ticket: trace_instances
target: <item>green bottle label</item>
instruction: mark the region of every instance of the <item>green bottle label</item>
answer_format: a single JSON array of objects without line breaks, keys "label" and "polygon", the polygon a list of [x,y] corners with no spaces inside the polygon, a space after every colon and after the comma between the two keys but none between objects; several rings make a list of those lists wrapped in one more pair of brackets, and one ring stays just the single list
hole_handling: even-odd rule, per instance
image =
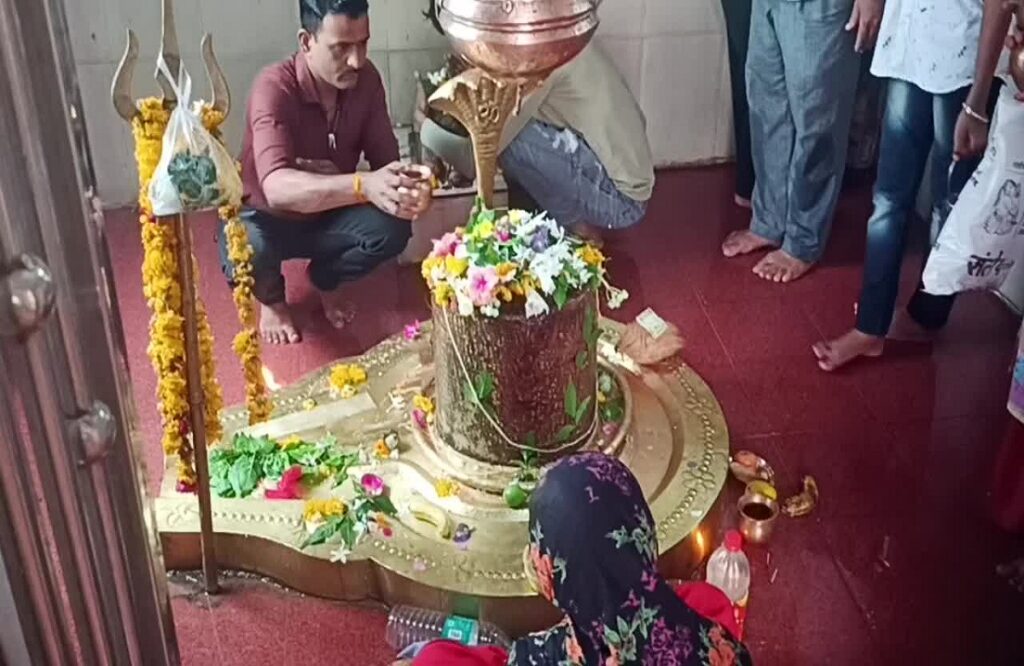
[{"label": "green bottle label", "polygon": [[467,618],[453,615],[448,617],[445,622],[442,632],[442,637],[449,640],[458,642],[468,646],[476,646],[479,641],[479,625],[477,621]]}]

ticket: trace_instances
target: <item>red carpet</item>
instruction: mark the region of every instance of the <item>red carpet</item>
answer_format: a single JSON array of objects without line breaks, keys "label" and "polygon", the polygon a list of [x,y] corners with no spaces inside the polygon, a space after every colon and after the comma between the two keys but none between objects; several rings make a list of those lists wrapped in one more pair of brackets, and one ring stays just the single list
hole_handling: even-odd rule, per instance
[{"label": "red carpet", "polygon": [[[811,518],[781,523],[770,549],[753,549],[754,577],[747,638],[758,665],[1024,664],[1024,600],[1009,591],[993,574],[995,563],[1024,554],[1024,541],[1003,536],[991,524],[986,503],[991,466],[1000,441],[1017,322],[992,295],[972,295],[959,302],[949,331],[930,353],[901,353],[830,376],[819,372],[809,348],[815,340],[850,326],[859,284],[870,190],[856,186],[844,197],[824,264],[805,279],[788,287],[765,283],[751,274],[752,259],[725,261],[717,247],[727,231],[745,225],[747,217],[731,205],[730,170],[722,168],[663,173],[646,222],[609,242],[613,279],[633,294],[623,318],[650,306],[680,326],[687,340],[686,358],[713,387],[727,415],[735,448],[752,448],[773,462],[784,490],[795,490],[803,473],[815,474],[823,493],[820,508]],[[389,664],[392,656],[383,644],[383,612],[304,598],[255,581],[229,580],[224,594],[208,601],[175,586],[174,613],[183,659],[188,664]],[[350,290],[358,312],[355,324],[341,334],[329,329],[299,265],[289,268],[289,300],[299,304],[306,336],[303,345],[266,350],[265,361],[283,384],[340,356],[356,354],[426,313],[425,294],[415,267],[385,267]],[[109,235],[151,490],[156,488],[161,467],[153,374],[145,354],[148,315],[138,282],[141,251],[133,214],[108,213]],[[197,254],[203,271],[203,291],[216,335],[221,379],[229,405],[242,399],[242,380],[229,344],[238,322],[220,275],[211,219],[196,225]],[[920,261],[908,261],[904,286],[913,285]],[[877,561],[887,539],[889,569]]]}]

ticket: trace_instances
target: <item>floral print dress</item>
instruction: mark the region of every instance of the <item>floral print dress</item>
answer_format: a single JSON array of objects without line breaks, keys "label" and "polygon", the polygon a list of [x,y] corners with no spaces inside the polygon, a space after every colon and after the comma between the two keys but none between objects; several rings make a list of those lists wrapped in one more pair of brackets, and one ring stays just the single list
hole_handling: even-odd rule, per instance
[{"label": "floral print dress", "polygon": [[751,663],[749,653],[724,628],[702,617],[685,604],[656,570],[658,550],[653,518],[638,483],[625,464],[596,452],[568,457],[549,470],[532,498],[530,524],[531,535],[530,558],[536,571],[538,591],[567,614],[564,621],[547,632],[531,635],[514,643],[508,664],[518,666],[592,666],[666,666],[697,665],[728,666]]}]

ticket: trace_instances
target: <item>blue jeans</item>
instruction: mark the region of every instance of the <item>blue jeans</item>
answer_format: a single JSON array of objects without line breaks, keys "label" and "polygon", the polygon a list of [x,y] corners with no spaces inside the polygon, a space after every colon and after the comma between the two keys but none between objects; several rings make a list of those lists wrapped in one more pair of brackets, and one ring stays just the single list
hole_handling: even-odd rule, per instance
[{"label": "blue jeans", "polygon": [[558,128],[536,120],[531,120],[499,156],[500,166],[509,179],[524,188],[537,205],[563,226],[572,226],[583,223],[609,229],[622,229],[632,226],[641,220],[646,210],[646,202],[639,202],[619,192],[597,156],[584,139],[571,130]]},{"label": "blue jeans", "polygon": [[[934,240],[952,202],[974,172],[978,160],[966,160],[956,163],[951,171],[955,125],[968,91],[968,87],[942,95],[931,94],[906,81],[891,80],[882,131],[877,178],[874,190],[874,212],[868,223],[866,256],[856,326],[860,332],[883,338],[889,330],[898,294],[908,221],[914,212],[918,192],[930,153],[932,157],[930,183],[933,200],[932,236]],[[922,326],[934,330],[942,327],[948,320],[954,297],[929,295],[919,288],[908,305],[908,313]]]},{"label": "blue jeans", "polygon": [[[357,280],[370,272],[380,264],[402,252],[411,234],[411,223],[385,213],[370,205],[360,205],[324,212],[314,219],[293,219],[281,218],[264,211],[245,209],[241,216],[254,252],[253,260],[254,296],[261,303],[270,305],[285,302],[285,281],[281,271],[282,262],[291,259],[309,259],[308,274],[313,285],[320,291],[331,291],[342,283]],[[222,224],[218,238],[223,272],[228,280],[232,281],[232,265],[228,258],[225,234]]]},{"label": "blue jeans", "polygon": [[843,178],[853,109],[859,76],[860,57],[855,51],[855,34],[844,29],[853,8],[853,0],[754,0],[746,72],[753,160],[756,175],[751,232],[780,246],[790,255],[806,262],[816,262],[824,251]]}]

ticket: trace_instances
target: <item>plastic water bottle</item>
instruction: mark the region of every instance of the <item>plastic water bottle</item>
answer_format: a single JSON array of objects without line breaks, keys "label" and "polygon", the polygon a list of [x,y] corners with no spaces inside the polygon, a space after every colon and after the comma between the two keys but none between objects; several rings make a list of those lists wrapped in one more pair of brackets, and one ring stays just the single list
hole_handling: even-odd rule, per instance
[{"label": "plastic water bottle", "polygon": [[707,582],[722,590],[734,604],[738,605],[746,601],[748,597],[750,584],[750,564],[742,549],[742,535],[737,531],[731,530],[726,533],[723,544],[712,554],[707,564],[706,577]]},{"label": "plastic water bottle", "polygon": [[470,646],[494,646],[508,650],[512,643],[501,630],[493,625],[468,618],[446,614],[442,612],[407,606],[396,606],[390,611],[386,632],[386,639],[389,646],[399,653],[412,645],[423,642],[440,639],[452,640]]},{"label": "plastic water bottle", "polygon": [[733,603],[735,615],[740,634],[735,638],[742,639],[751,578],[749,561],[742,549],[743,541],[742,535],[738,531],[730,530],[726,534],[722,545],[714,551],[708,562],[706,570],[706,581],[721,590]]}]

